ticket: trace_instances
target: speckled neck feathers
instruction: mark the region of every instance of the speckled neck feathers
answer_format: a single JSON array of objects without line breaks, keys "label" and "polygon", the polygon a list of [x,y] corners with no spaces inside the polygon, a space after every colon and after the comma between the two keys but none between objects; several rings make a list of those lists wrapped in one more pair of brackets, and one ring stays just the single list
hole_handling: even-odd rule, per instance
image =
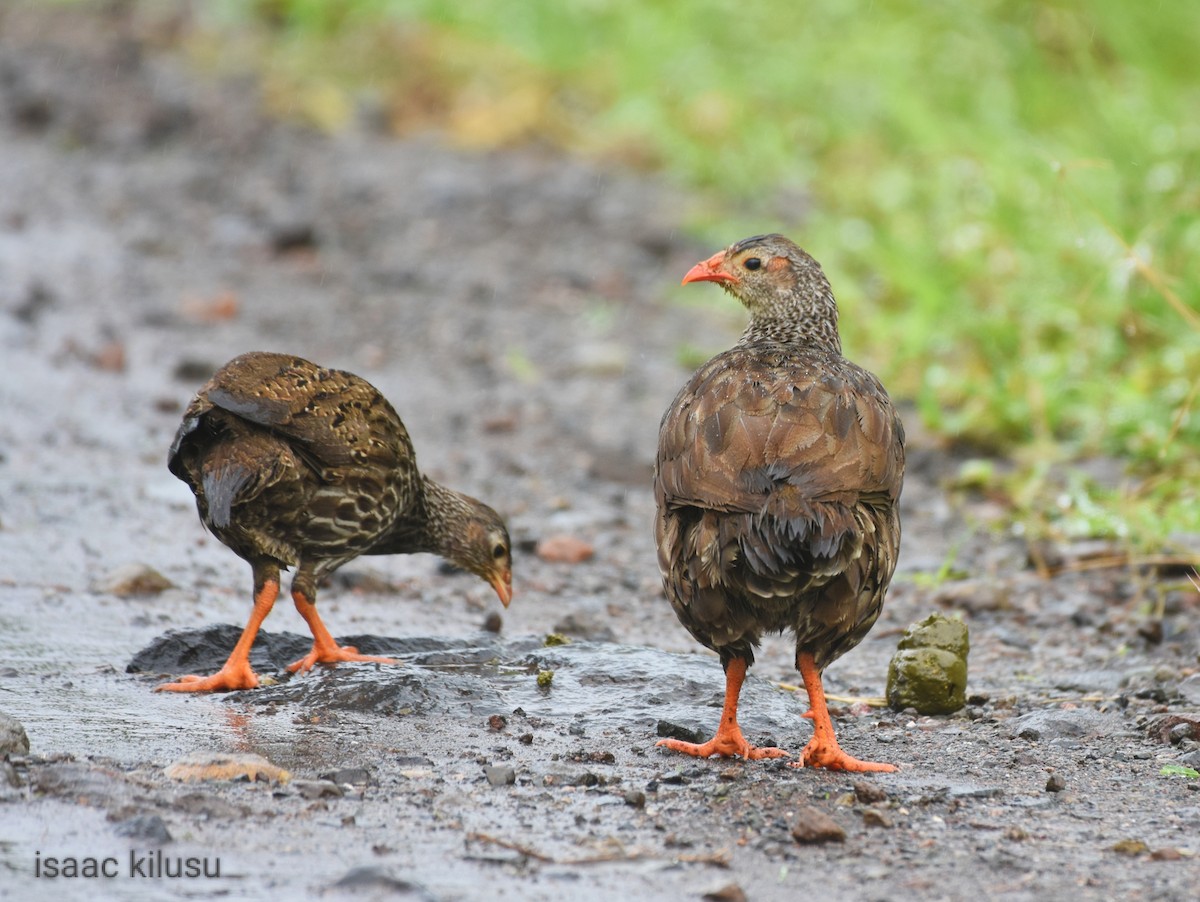
[{"label": "speckled neck feathers", "polygon": [[746,306],[752,317],[739,342],[742,346],[765,342],[799,345],[841,354],[841,345],[838,330],[838,308],[829,282],[817,261],[785,237],[778,235],[764,235],[745,239],[731,246],[726,252],[726,259],[744,258],[750,251],[764,258],[785,261],[774,267],[769,263],[755,273],[744,274],[741,282],[722,286]]}]

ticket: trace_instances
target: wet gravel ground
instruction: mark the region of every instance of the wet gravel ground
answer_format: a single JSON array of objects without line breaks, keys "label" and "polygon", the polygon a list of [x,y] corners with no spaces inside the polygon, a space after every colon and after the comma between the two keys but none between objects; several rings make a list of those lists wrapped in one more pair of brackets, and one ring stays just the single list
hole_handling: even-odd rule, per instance
[{"label": "wet gravel ground", "polygon": [[[819,882],[825,899],[1191,899],[1200,880],[1200,780],[1161,772],[1166,764],[1200,768],[1200,600],[1178,572],[1092,566],[1113,548],[1091,544],[1038,549],[1055,576],[1038,575],[1023,542],[992,529],[992,503],[944,488],[959,460],[914,432],[904,502],[905,542],[891,599],[870,638],[826,674],[842,742],[852,754],[899,763],[899,773],[856,777],[788,768],[784,762],[688,761],[654,748],[659,733],[710,735],[720,711],[721,667],[683,632],[660,593],[651,536],[649,478],[658,417],[686,375],[679,349],[720,350],[741,329],[739,311],[688,304],[679,274],[713,250],[686,237],[689,200],[662,182],[533,151],[462,154],[427,136],[392,141],[365,124],[333,139],[265,120],[252,82],[211,82],[155,48],[159,31],[126,14],[7,5],[0,10],[0,622],[0,750],[0,898],[117,898],[339,896],[428,899],[795,898]],[[487,500],[508,517],[517,547],[514,605],[501,614],[489,587],[425,557],[368,559],[347,565],[322,592],[321,607],[334,634],[403,660],[400,666],[350,665],[291,678],[282,668],[308,645],[291,605],[279,604],[252,659],[271,684],[250,692],[191,698],[150,692],[163,675],[218,668],[250,610],[250,569],[201,530],[188,490],[165,470],[165,453],[189,394],[223,361],[251,348],[292,352],[369,377],[398,406],[430,475]],[[935,718],[874,707],[900,630],[933,610],[962,616],[972,631],[967,708]],[[741,718],[751,740],[800,749],[810,733],[786,638],[768,640],[745,692]],[[117,876],[47,877],[50,860],[105,863]],[[557,536],[590,546],[591,558],[571,564],[536,549]],[[257,778],[181,780],[197,759]]]}]

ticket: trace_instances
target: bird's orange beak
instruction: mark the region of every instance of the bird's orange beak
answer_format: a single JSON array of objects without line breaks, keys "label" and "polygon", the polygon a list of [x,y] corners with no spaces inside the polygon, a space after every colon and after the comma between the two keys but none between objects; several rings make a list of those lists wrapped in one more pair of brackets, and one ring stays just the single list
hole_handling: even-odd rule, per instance
[{"label": "bird's orange beak", "polygon": [[507,608],[511,602],[512,596],[512,578],[511,569],[506,568],[503,572],[494,574],[489,581],[499,598],[503,606]]},{"label": "bird's orange beak", "polygon": [[725,251],[720,251],[708,259],[697,264],[688,271],[683,278],[681,284],[702,281],[709,281],[721,283],[736,283],[740,280],[736,276],[722,268],[725,257]]}]

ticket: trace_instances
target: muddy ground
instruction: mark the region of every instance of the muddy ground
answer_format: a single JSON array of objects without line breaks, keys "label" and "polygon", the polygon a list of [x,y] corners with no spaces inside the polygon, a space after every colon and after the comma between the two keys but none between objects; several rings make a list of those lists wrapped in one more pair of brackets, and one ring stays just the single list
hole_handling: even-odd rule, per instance
[{"label": "muddy ground", "polygon": [[[788,768],[783,762],[690,761],[654,748],[659,732],[710,734],[721,704],[720,664],[686,635],[661,596],[651,537],[649,478],[658,417],[686,375],[679,349],[720,350],[741,328],[738,310],[687,305],[678,277],[713,249],[686,236],[690,199],[662,181],[531,150],[466,155],[427,135],[394,140],[364,122],[334,139],[265,119],[253,81],[216,81],[189,70],[141,20],[118,14],[5,5],[0,11],[0,477],[0,710],[25,726],[30,751],[0,725],[9,752],[0,781],[0,898],[168,898],[673,899],[790,899],[819,893],[825,899],[1187,899],[1200,882],[1200,781],[1161,772],[1165,764],[1200,765],[1200,601],[1176,572],[1086,565],[1114,549],[1093,545],[1040,548],[1056,576],[1039,575],[1022,540],[989,527],[996,512],[988,499],[951,494],[944,485],[960,461],[922,436],[912,415],[904,548],[889,602],[871,637],[826,673],[842,743],[855,755],[898,762],[899,773],[858,777]],[[487,586],[424,557],[357,560],[324,588],[320,604],[334,634],[401,657],[403,666],[348,665],[292,678],[281,667],[306,647],[301,620],[281,602],[253,658],[273,686],[206,698],[151,693],[161,675],[217,668],[249,611],[250,569],[201,530],[188,490],[165,470],[164,457],[187,397],[219,363],[247,349],[286,350],[369,377],[401,410],[428,473],[489,501],[508,517],[517,547],[514,604],[503,614]],[[875,706],[900,629],[934,610],[962,616],[972,630],[968,707],[956,715],[932,718]],[[767,642],[743,699],[748,736],[798,750],[810,734],[786,638]],[[260,755],[292,778],[182,782],[167,773],[185,755]],[[116,877],[46,877],[48,859],[113,859]],[[555,535],[590,543],[595,556],[575,565],[539,558],[537,543]],[[826,815],[842,830],[841,841],[799,843],[792,829]],[[170,863],[193,857],[221,876],[156,876],[156,851]],[[171,585],[138,595],[124,573],[131,564],[154,567]]]}]

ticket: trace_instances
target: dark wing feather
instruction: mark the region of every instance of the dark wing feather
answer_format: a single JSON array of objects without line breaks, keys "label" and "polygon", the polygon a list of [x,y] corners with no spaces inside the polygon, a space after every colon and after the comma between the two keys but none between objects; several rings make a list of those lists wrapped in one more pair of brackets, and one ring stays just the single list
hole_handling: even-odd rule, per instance
[{"label": "dark wing feather", "polygon": [[678,395],[662,422],[655,480],[660,565],[668,593],[682,621],[699,640],[727,655],[749,656],[761,632],[795,628],[800,645],[818,645],[818,660],[830,660],[856,643],[874,621],[894,562],[899,530],[895,509],[903,474],[903,430],[888,397],[874,376],[832,353],[798,353],[785,347],[750,345],[724,352],[700,369]]}]

